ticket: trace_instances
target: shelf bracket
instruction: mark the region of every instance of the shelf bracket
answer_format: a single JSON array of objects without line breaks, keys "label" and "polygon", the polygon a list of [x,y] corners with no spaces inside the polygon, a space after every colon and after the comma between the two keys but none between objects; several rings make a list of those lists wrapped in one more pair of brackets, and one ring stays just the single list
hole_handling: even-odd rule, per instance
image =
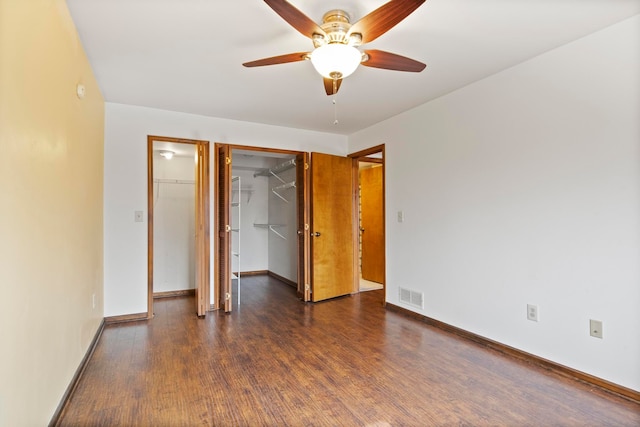
[{"label": "shelf bracket", "polygon": [[277,231],[275,229],[273,225],[269,225],[269,230],[270,230],[278,236],[284,240],[287,240],[286,237],[281,234]]}]

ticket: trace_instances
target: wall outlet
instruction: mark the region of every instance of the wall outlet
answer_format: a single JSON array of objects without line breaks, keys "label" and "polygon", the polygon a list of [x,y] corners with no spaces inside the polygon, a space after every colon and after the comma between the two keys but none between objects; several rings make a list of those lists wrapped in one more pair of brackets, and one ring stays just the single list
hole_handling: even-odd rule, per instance
[{"label": "wall outlet", "polygon": [[137,222],[143,222],[143,211],[135,211],[134,216],[134,221]]},{"label": "wall outlet", "polygon": [[590,336],[602,339],[603,338],[602,321],[591,319],[590,320]]},{"label": "wall outlet", "polygon": [[527,304],[527,318],[528,320],[537,322],[538,320],[538,307],[537,305]]}]

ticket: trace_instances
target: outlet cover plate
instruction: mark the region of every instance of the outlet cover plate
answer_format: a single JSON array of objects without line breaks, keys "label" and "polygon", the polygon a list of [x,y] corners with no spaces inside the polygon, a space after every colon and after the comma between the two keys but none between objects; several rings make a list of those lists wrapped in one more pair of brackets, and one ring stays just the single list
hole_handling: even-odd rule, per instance
[{"label": "outlet cover plate", "polygon": [[537,322],[538,320],[538,306],[536,305],[531,304],[527,304],[527,318],[528,320]]}]

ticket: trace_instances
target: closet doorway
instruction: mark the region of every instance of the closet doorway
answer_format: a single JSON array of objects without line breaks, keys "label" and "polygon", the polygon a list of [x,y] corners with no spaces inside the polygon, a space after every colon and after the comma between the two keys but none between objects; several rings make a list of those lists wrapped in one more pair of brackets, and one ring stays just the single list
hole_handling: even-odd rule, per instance
[{"label": "closet doorway", "polygon": [[210,306],[209,251],[209,169],[208,142],[156,136],[148,136],[148,319],[153,317],[153,298],[195,295],[196,306],[195,311],[198,316],[203,317]]},{"label": "closet doorway", "polygon": [[242,308],[243,295],[250,296],[251,288],[243,287],[243,278],[256,275],[268,275],[296,289],[299,283],[298,252],[298,216],[300,203],[298,180],[298,165],[304,164],[304,153],[292,151],[220,144],[216,144],[215,163],[217,167],[214,184],[218,194],[214,221],[219,230],[214,250],[217,255],[215,264],[216,291],[217,297],[213,309],[223,308],[226,312]]},{"label": "closet doorway", "polygon": [[357,177],[356,200],[358,216],[358,256],[359,292],[380,289],[385,288],[385,269],[386,261],[385,257],[384,176],[384,145],[381,145],[349,155],[354,159],[354,173]]},{"label": "closet doorway", "polygon": [[[249,222],[248,226],[263,228],[270,238],[291,239],[290,248],[295,250],[293,257],[288,254],[288,260],[296,266],[296,275],[289,269],[290,277],[283,276],[285,283],[288,279],[296,286],[298,297],[304,301],[320,301],[350,294],[357,292],[356,262],[354,241],[357,234],[354,204],[353,158],[319,153],[310,153],[240,146],[216,143],[215,153],[217,170],[215,174],[215,187],[218,193],[215,214],[215,224],[217,235],[215,242],[215,271],[217,300],[213,308],[229,312],[237,306],[236,281],[233,270],[234,248],[234,234],[239,233],[233,221],[235,204],[239,200],[234,198],[234,184],[238,175],[233,172],[238,155],[252,155],[248,152],[271,153],[291,156],[296,168],[287,169],[288,159],[253,174],[273,177],[278,174],[279,181],[269,184],[268,191],[281,202],[291,204],[289,222],[280,222],[278,218],[267,217],[266,222]],[[241,238],[241,259],[245,258],[245,246]],[[290,177],[281,176],[283,172],[291,173]],[[240,266],[240,278],[243,273]],[[242,225],[239,230],[242,236]]]}]

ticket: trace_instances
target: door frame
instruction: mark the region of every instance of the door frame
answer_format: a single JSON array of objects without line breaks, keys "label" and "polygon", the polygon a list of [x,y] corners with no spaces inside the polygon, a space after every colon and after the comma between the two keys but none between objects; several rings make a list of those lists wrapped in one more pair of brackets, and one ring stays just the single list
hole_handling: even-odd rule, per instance
[{"label": "door frame", "polygon": [[[221,281],[221,272],[223,260],[219,257],[220,251],[220,240],[219,233],[226,232],[219,229],[220,212],[221,208],[227,209],[231,206],[226,206],[230,201],[229,197],[224,201],[224,195],[219,192],[220,187],[219,168],[220,161],[219,156],[220,147],[227,147],[231,162],[228,167],[232,168],[233,164],[233,158],[232,151],[237,150],[283,154],[283,155],[302,156],[305,160],[304,164],[296,163],[296,179],[302,175],[306,174],[308,166],[306,162],[305,152],[301,151],[240,145],[217,142],[214,145],[214,154],[215,158],[214,163],[216,169],[213,174],[214,181],[213,186],[216,192],[214,205],[213,222],[216,228],[215,233],[213,253],[214,253],[214,292],[218,297],[214,298],[214,302],[210,307],[210,311],[219,310],[226,307],[225,312],[230,312],[232,304],[228,305],[222,304],[220,296],[224,293],[224,285]],[[298,280],[298,287],[297,292],[303,299],[307,298],[309,290],[305,288],[305,282]],[[298,271],[308,276],[308,263],[301,265],[301,260],[298,258]],[[307,216],[300,217],[300,211],[299,209],[296,218],[298,225],[305,224]],[[302,201],[298,200],[298,204],[303,203],[307,206],[307,200]],[[225,202],[225,207],[221,207],[221,202]],[[302,242],[308,242],[308,238],[304,238]],[[302,186],[306,186],[306,179]],[[303,252],[307,255],[304,255],[308,257],[308,252]],[[306,187],[304,193],[306,198]],[[299,246],[298,254],[301,250]]]},{"label": "door frame", "polygon": [[196,156],[200,147],[204,147],[204,156],[197,156],[203,158],[206,162],[203,169],[204,173],[193,172],[196,183],[196,188],[203,188],[196,198],[196,213],[201,212],[203,224],[203,238],[204,250],[196,250],[196,270],[200,269],[203,277],[201,283],[196,282],[196,292],[200,295],[198,299],[210,300],[210,253],[209,249],[210,245],[209,209],[210,201],[209,179],[208,175],[209,167],[209,141],[148,135],[147,140],[147,215],[148,221],[147,264],[148,291],[147,304],[147,319],[152,319],[154,315],[153,304],[153,281],[154,253],[153,249],[154,241],[154,223],[153,160],[153,142],[163,142],[196,145]]},{"label": "door frame", "polygon": [[[383,216],[382,220],[383,234],[384,262],[383,268],[384,276],[383,288],[384,292],[384,298],[383,303],[386,302],[386,244],[386,188],[385,165],[385,143],[349,154],[348,157],[353,158],[353,172],[354,186],[353,209],[356,217],[354,235],[354,258],[356,265],[356,271],[360,270],[358,253],[359,249],[359,235],[360,225],[358,200],[359,176],[359,162],[364,161],[368,162],[381,163],[382,171],[382,202]],[[382,159],[372,158],[370,156],[378,153],[382,153]],[[359,283],[354,283],[354,292],[359,292]]]},{"label": "door frame", "polygon": [[[354,276],[356,276],[359,268],[358,254],[359,248],[358,231],[360,227],[358,215],[358,165],[360,161],[376,162],[381,160],[367,157],[381,152],[382,157],[383,227],[383,243],[385,251],[383,294],[383,305],[386,300],[386,196],[385,159],[385,144],[374,146],[345,156],[352,159],[352,177],[353,183],[352,212],[355,217],[353,230],[354,248]],[[229,152],[234,149],[249,151],[277,153],[295,155],[308,155],[309,152],[240,145],[216,142],[214,151],[216,158],[214,162],[216,169],[214,175],[214,189],[219,189],[218,154],[220,146],[229,146]],[[214,292],[219,296],[223,286],[220,279],[219,239],[216,234],[214,241]],[[304,203],[297,216],[298,225],[303,227],[299,232],[305,233],[309,218],[309,205],[308,194],[305,194],[305,200],[297,203]],[[308,247],[308,239],[304,239],[298,250],[299,254],[298,269],[304,268],[306,272],[310,271]],[[298,296],[305,301],[309,301],[309,289],[305,287],[307,280],[303,281],[298,280]],[[215,198],[213,223],[218,227],[221,194],[216,194]],[[296,165],[298,176],[304,176],[308,180],[308,163]],[[210,310],[217,310],[221,308],[219,298],[215,298]],[[354,280],[352,294],[359,293],[359,282]],[[306,265],[300,266],[303,258],[307,260]],[[308,181],[303,184],[307,192]],[[220,232],[216,227],[216,233]]]}]

